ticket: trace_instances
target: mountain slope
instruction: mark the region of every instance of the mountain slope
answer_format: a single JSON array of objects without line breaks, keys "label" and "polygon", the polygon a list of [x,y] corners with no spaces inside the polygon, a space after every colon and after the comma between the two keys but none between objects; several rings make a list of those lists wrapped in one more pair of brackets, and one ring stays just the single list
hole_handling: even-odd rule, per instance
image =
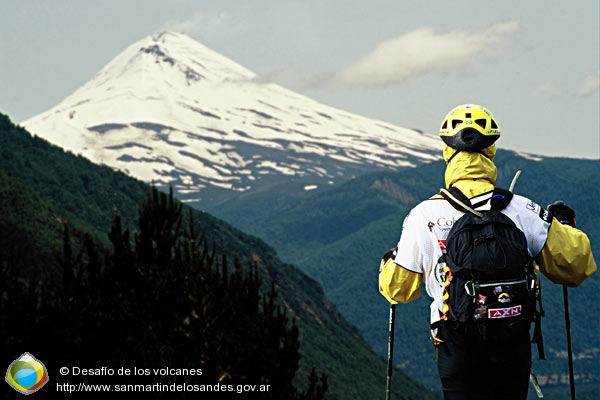
[{"label": "mountain slope", "polygon": [[[3,193],[15,195],[0,197],[0,209],[5,210],[3,220],[15,225],[22,220],[35,229],[22,229],[27,235],[23,242],[32,244],[41,239],[37,228],[42,227],[47,236],[54,237],[52,230],[59,227],[58,220],[76,220],[82,229],[94,228],[94,233],[101,239],[101,232],[107,232],[116,211],[121,214],[124,227],[129,226],[135,232],[134,221],[137,215],[137,205],[146,198],[150,187],[142,182],[107,168],[95,165],[84,159],[65,152],[41,139],[33,137],[24,129],[14,126],[6,116],[0,114],[0,181]],[[299,384],[303,384],[311,366],[328,375],[329,383],[328,399],[347,399],[383,397],[386,368],[384,358],[373,351],[354,327],[343,318],[337,309],[324,295],[321,286],[293,265],[282,262],[270,246],[256,237],[247,235],[209,214],[186,207],[184,212],[193,211],[195,219],[206,233],[209,242],[214,242],[217,253],[239,254],[242,265],[249,260],[258,263],[266,287],[274,280],[282,304],[297,321],[300,330],[301,350],[301,369],[298,373]],[[395,392],[402,398],[413,396],[426,399],[436,397],[397,369],[395,373]],[[49,268],[52,264],[52,254],[48,254],[54,242],[30,251],[40,256],[38,267]],[[40,214],[43,221],[39,222],[33,216]],[[27,207],[19,208],[13,204],[21,204]]]},{"label": "mountain slope", "polygon": [[53,108],[22,123],[31,132],[76,154],[81,154],[96,163],[109,165],[139,179],[165,187],[171,184],[180,198],[200,208],[206,208],[244,192],[255,191],[278,184],[301,180],[296,191],[344,181],[364,172],[413,166],[439,159],[440,142],[433,136],[353,114],[319,103],[274,84],[264,83],[252,72],[184,35],[172,32],[164,32],[143,39],[124,50],[84,85]]}]

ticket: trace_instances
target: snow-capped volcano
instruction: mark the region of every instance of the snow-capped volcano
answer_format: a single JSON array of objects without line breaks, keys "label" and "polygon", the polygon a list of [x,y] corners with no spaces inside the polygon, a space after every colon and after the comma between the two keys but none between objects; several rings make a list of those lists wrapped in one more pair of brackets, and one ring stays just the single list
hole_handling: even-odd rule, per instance
[{"label": "snow-capped volcano", "polygon": [[438,137],[354,114],[319,103],[275,84],[260,82],[256,74],[183,34],[164,32],[146,38],[128,47],[85,84],[52,109],[21,123],[30,132],[76,154],[80,154],[96,163],[111,166],[141,180],[164,187],[172,185],[179,198],[205,208],[233,195],[292,180],[308,185],[318,185],[346,180],[358,174],[376,170],[413,166],[440,158],[442,145]]}]

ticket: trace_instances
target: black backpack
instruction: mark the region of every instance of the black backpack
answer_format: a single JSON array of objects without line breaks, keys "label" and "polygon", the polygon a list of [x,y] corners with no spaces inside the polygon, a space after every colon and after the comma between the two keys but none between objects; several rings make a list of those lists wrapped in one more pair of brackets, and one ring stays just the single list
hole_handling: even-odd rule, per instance
[{"label": "black backpack", "polygon": [[[542,315],[540,290],[534,263],[529,255],[525,235],[510,218],[500,212],[512,200],[512,192],[497,187],[492,194],[490,210],[474,210],[470,200],[456,188],[451,187],[448,191],[442,190],[440,194],[457,209],[465,213],[455,221],[446,240],[446,281],[444,285],[444,309],[441,319],[451,323],[478,326],[481,332],[486,331],[480,327],[496,327],[500,329],[520,321],[526,322],[528,327],[532,321],[538,322]],[[540,326],[536,323],[533,342],[538,342],[541,359],[543,355]],[[536,308],[536,300],[540,300],[540,312]]]}]

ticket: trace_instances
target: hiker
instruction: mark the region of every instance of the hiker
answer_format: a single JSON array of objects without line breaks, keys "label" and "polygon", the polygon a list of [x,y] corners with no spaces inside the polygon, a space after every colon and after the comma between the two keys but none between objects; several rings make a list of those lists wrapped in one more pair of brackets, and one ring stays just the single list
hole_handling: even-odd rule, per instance
[{"label": "hiker", "polygon": [[[424,282],[427,293],[433,300],[430,307],[431,337],[437,353],[437,366],[445,399],[508,399],[515,400],[527,398],[531,364],[531,344],[530,331],[532,315],[525,312],[527,305],[488,308],[492,300],[498,304],[511,301],[511,287],[507,288],[499,284],[490,289],[496,291],[483,293],[484,285],[469,281],[457,287],[458,276],[453,277],[446,251],[448,233],[462,216],[469,213],[459,202],[475,210],[490,210],[497,193],[507,200],[499,208],[524,234],[527,259],[553,283],[577,287],[597,269],[588,237],[585,233],[554,218],[551,212],[527,198],[505,191],[495,192],[497,169],[493,161],[496,151],[495,142],[500,136],[500,129],[491,112],[480,105],[466,104],[453,108],[443,120],[439,135],[445,144],[443,156],[446,163],[445,178],[446,189],[415,206],[404,219],[401,235],[397,247],[386,253],[380,263],[379,280],[379,292],[392,304],[407,303],[420,297],[420,284]],[[451,292],[455,297],[471,295],[468,306],[473,313],[459,319],[448,306]],[[523,286],[530,290],[532,284],[525,277]],[[562,203],[561,208],[572,211],[566,204]],[[447,291],[454,284],[454,292]]]}]

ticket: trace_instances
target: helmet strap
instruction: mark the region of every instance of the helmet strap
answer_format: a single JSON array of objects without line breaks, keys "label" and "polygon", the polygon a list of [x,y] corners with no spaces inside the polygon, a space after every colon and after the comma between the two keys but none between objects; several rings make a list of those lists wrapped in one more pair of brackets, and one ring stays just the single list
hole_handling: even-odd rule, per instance
[{"label": "helmet strap", "polygon": [[446,164],[448,165],[451,161],[457,154],[461,152],[461,150],[456,150],[450,157],[447,161]]},{"label": "helmet strap", "polygon": [[[463,150],[456,150],[450,157],[447,161],[446,164],[448,165],[455,156]],[[480,150],[478,150],[477,153],[478,153],[491,160],[493,160],[484,152]]]},{"label": "helmet strap", "polygon": [[493,161],[486,153],[481,150],[478,150],[477,152],[487,158],[491,160],[492,161]]}]

